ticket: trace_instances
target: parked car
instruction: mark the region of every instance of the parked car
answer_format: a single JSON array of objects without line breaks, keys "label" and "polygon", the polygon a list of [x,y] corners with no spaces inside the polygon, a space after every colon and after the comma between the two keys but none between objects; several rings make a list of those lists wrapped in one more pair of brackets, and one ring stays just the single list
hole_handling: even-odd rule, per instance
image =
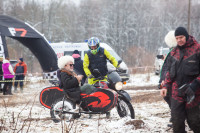
[{"label": "parked car", "polygon": [[155,69],[155,74],[158,75],[159,75],[160,72],[162,68],[162,66],[164,62],[165,58],[169,52],[171,50],[169,48],[165,48],[161,47],[162,48],[159,48],[157,52],[158,54],[156,56],[154,65]]},{"label": "parked car", "polygon": [[14,70],[15,65],[19,62],[16,60],[10,60],[10,63],[12,66]]}]

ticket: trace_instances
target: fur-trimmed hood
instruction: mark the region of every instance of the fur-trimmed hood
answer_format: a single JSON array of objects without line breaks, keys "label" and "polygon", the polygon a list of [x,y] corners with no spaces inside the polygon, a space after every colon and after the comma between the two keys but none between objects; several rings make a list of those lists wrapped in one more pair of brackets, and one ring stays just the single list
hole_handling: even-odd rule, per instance
[{"label": "fur-trimmed hood", "polygon": [[173,30],[174,31],[169,31],[165,37],[165,42],[169,48],[176,47],[177,45],[176,39],[175,36],[175,31]]},{"label": "fur-trimmed hood", "polygon": [[67,56],[63,56],[58,59],[58,65],[59,69],[60,69],[64,68],[66,64],[70,62],[70,61],[74,63],[74,58],[72,56],[66,55]]}]

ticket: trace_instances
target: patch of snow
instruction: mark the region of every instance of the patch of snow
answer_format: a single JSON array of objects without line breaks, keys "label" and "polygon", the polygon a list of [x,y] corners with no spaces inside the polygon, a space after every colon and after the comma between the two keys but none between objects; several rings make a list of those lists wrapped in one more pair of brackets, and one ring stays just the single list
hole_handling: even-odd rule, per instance
[{"label": "patch of snow", "polygon": [[134,74],[130,75],[130,79],[126,86],[153,86],[158,85],[159,80],[159,76],[154,74],[155,73],[149,73],[147,74]]}]

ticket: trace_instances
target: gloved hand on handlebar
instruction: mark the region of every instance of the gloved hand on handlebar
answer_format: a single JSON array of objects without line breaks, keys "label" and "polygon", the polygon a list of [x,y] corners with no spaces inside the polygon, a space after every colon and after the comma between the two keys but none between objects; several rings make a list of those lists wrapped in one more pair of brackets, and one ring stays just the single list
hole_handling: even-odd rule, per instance
[{"label": "gloved hand on handlebar", "polygon": [[95,77],[91,74],[91,75],[88,76],[89,79],[90,77],[90,79]]},{"label": "gloved hand on handlebar", "polygon": [[118,72],[122,72],[125,71],[121,68],[117,68],[116,71]]}]

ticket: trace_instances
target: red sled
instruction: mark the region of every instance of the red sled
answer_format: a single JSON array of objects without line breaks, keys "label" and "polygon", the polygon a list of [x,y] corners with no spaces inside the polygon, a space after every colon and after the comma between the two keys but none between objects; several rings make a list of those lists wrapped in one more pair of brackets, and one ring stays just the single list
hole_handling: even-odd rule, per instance
[{"label": "red sled", "polygon": [[[114,90],[108,89],[96,88],[94,92],[90,94],[87,94],[81,93],[81,102],[80,106],[81,106],[83,110],[87,111],[98,112],[105,112],[110,110],[115,106],[117,102],[118,96],[117,92],[113,91]],[[51,105],[56,101],[64,96],[63,90],[58,87],[59,86],[55,86],[53,87],[48,87],[42,90],[40,94],[40,103],[45,107],[51,109]]]},{"label": "red sled", "polygon": [[107,89],[97,88],[96,91],[88,95],[87,94],[83,94],[82,92],[81,97],[82,104],[81,106],[83,110],[89,110],[93,112],[106,112],[110,110],[114,107],[115,107],[116,103],[117,103],[118,95],[116,92],[110,89]]},{"label": "red sled", "polygon": [[47,108],[51,109],[51,105],[58,99],[63,97],[64,95],[62,88],[61,90],[58,86],[54,86],[52,87],[48,87],[46,88],[41,91],[39,100],[42,105]]}]

